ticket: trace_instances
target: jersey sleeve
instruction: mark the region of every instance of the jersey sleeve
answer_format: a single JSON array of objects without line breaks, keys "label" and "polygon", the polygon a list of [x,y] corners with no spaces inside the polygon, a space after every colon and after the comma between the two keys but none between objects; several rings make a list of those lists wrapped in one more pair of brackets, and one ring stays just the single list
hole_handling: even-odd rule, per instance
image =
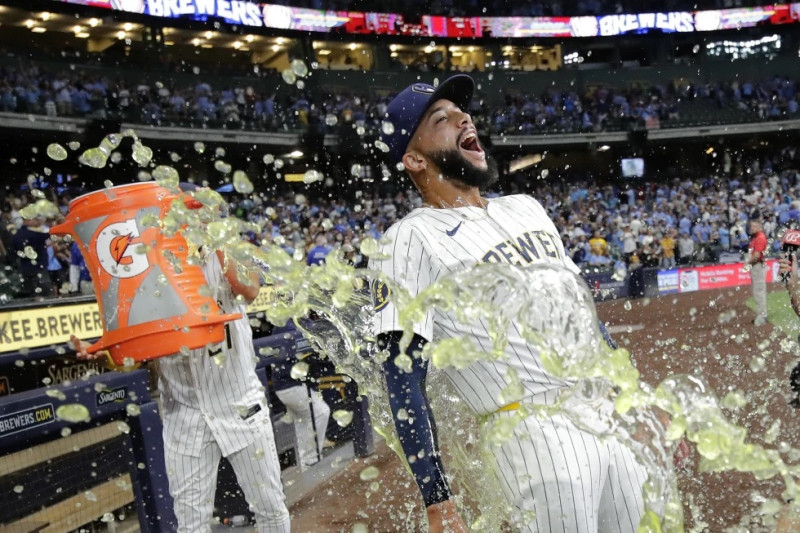
[{"label": "jersey sleeve", "polygon": [[[396,285],[409,292],[413,298],[433,282],[431,257],[419,231],[413,224],[403,221],[389,229],[382,240],[379,257],[370,259],[369,266],[371,270],[381,272]],[[403,330],[393,299],[391,285],[375,278],[371,284],[375,314],[373,321],[374,334]],[[433,332],[433,313],[429,311],[421,321],[413,325],[413,332],[428,341],[432,340]]]}]

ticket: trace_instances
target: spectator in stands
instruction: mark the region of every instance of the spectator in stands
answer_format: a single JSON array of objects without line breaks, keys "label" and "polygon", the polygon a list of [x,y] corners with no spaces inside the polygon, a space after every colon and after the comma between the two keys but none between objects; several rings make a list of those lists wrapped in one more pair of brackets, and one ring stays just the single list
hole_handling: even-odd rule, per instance
[{"label": "spectator in stands", "polygon": [[325,259],[332,249],[329,247],[327,236],[323,233],[316,236],[315,245],[309,252],[307,256],[307,265],[319,265],[325,262]]},{"label": "spectator in stands", "polygon": [[49,297],[53,295],[53,286],[47,269],[48,263],[48,257],[47,248],[50,243],[49,234],[41,229],[44,223],[44,218],[38,217],[23,219],[23,225],[15,234],[13,238],[14,251],[19,257],[20,270],[23,284],[19,295],[25,297],[34,297],[38,298]]},{"label": "spectator in stands", "polygon": [[674,229],[670,228],[660,241],[661,259],[660,264],[660,268],[667,270],[674,269],[676,266],[675,250],[677,244],[675,240],[676,233]]}]

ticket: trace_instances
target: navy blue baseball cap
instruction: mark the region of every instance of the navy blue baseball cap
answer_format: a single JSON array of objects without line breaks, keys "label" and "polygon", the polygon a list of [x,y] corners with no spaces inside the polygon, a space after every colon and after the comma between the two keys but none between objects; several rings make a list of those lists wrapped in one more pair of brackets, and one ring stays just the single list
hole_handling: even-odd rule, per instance
[{"label": "navy blue baseball cap", "polygon": [[472,99],[475,86],[474,80],[470,76],[463,74],[457,74],[446,79],[436,87],[423,83],[416,83],[411,85],[398,94],[388,105],[385,120],[393,125],[393,131],[389,136],[382,130],[380,140],[389,146],[388,157],[392,163],[400,163],[413,134],[417,128],[422,117],[430,106],[436,101],[444,99],[450,100],[463,111],[467,111]]}]

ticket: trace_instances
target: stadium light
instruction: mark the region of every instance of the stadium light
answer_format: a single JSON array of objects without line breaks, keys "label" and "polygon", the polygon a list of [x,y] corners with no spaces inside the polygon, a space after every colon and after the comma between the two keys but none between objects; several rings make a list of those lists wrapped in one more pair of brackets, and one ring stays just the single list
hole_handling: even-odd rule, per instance
[{"label": "stadium light", "polygon": [[205,34],[204,33],[206,39],[212,39],[213,37],[213,32],[211,31],[206,31]]},{"label": "stadium light", "polygon": [[51,17],[52,16],[51,13],[47,12],[43,12],[40,14],[40,18],[44,21],[48,21]]},{"label": "stadium light", "polygon": [[31,28],[31,31],[34,33],[44,33],[47,31],[46,28],[39,26]]},{"label": "stadium light", "polygon": [[99,26],[101,23],[100,19],[95,18],[91,18],[89,21],[89,25],[94,28],[95,27]]},{"label": "stadium light", "polygon": [[34,27],[35,25],[35,21],[29,19],[24,22],[25,26],[30,29]]},{"label": "stadium light", "polygon": [[254,41],[255,37],[254,35],[250,34],[245,36],[245,40],[249,43],[251,43]]},{"label": "stadium light", "polygon": [[125,23],[123,26],[124,31],[127,32],[131,31],[133,29],[133,25],[130,23]]}]

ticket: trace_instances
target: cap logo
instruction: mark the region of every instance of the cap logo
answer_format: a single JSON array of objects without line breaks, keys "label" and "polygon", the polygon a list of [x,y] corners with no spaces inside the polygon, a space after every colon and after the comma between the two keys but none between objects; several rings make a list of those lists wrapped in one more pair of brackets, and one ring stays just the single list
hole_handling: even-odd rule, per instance
[{"label": "cap logo", "polygon": [[434,93],[435,89],[431,86],[426,84],[420,83],[416,83],[411,86],[412,91],[419,93],[430,94]]}]

